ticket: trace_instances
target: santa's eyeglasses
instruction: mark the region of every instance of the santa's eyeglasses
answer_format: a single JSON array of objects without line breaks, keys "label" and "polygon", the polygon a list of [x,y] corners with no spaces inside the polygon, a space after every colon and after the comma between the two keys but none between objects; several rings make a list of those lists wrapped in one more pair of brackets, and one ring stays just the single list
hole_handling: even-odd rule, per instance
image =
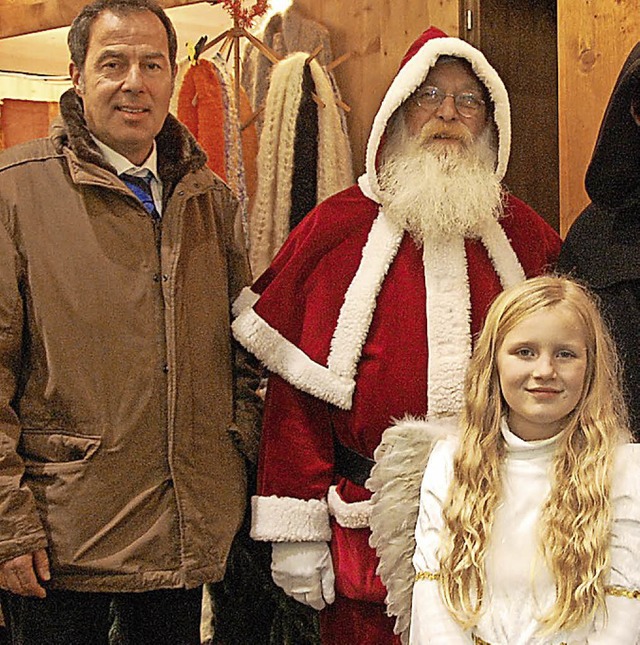
[{"label": "santa's eyeglasses", "polygon": [[476,116],[481,108],[485,105],[485,101],[472,92],[464,92],[457,94],[446,93],[439,88],[434,86],[426,86],[410,98],[419,108],[426,112],[431,112],[438,108],[447,97],[453,98],[455,106],[459,114],[464,117],[469,118]]}]

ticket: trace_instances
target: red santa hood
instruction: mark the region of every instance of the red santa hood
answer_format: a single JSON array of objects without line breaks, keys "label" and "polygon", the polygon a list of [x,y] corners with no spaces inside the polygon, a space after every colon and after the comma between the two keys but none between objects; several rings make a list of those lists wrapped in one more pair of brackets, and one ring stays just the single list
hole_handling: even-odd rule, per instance
[{"label": "red santa hood", "polygon": [[[233,332],[237,340],[274,372],[299,389],[342,409],[351,410],[361,357],[388,273],[394,266],[406,232],[381,211],[375,159],[389,118],[422,83],[441,54],[467,59],[491,96],[500,141],[495,174],[501,179],[506,169],[510,136],[509,104],[505,87],[479,51],[460,39],[449,37],[431,27],[412,45],[385,97],[374,122],[367,152],[367,172],[359,179],[359,191],[355,186],[324,201],[295,229],[267,271],[235,302]],[[421,246],[422,263],[413,267],[414,278],[426,288],[427,365],[427,396],[429,416],[436,418],[456,415],[462,407],[464,377],[471,352],[471,279],[476,287],[483,278],[467,258],[466,239],[456,235],[444,239],[426,238]],[[526,206],[508,194],[505,198],[505,218],[488,220],[475,243],[483,247],[492,265],[491,280],[495,274],[504,288],[540,272],[545,257],[555,261],[557,235]],[[541,251],[542,261],[537,265],[521,265],[521,260]],[[521,227],[527,240],[524,247],[513,242]]]},{"label": "red santa hood", "polygon": [[458,38],[449,37],[442,31],[432,26],[420,35],[408,49],[402,61],[398,72],[386,93],[374,120],[368,141],[364,174],[358,180],[359,186],[366,196],[379,203],[380,188],[378,181],[376,161],[381,142],[390,118],[396,111],[418,88],[422,84],[440,56],[453,56],[467,60],[480,81],[484,84],[494,105],[493,117],[498,135],[498,145],[496,169],[496,175],[501,181],[506,173],[509,158],[511,135],[510,106],[507,91],[497,72],[488,62],[483,54],[468,43]]}]

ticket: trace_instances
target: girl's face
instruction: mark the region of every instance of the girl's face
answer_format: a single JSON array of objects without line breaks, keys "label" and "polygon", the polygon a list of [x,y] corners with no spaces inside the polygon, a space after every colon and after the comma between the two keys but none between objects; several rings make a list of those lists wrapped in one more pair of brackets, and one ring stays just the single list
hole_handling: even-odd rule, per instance
[{"label": "girl's face", "polygon": [[533,313],[526,317],[507,334],[497,352],[496,361],[501,390],[508,407],[508,420],[511,431],[524,440],[529,441],[550,438],[562,430],[565,418],[573,411],[580,399],[584,386],[587,364],[587,347],[585,330],[577,314],[567,305],[562,303]]}]

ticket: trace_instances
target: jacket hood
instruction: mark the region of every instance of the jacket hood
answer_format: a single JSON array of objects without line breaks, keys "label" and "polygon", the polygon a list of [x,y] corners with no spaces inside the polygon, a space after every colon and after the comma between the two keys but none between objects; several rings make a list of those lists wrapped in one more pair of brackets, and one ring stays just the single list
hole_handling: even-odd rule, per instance
[{"label": "jacket hood", "polygon": [[506,172],[509,157],[511,136],[510,107],[507,91],[497,72],[480,51],[461,39],[450,37],[440,30],[432,26],[421,35],[409,48],[403,59],[399,70],[386,93],[374,120],[367,146],[365,166],[365,174],[360,177],[359,184],[365,195],[375,201],[380,203],[377,169],[377,157],[390,118],[396,112],[424,81],[440,56],[453,56],[467,60],[480,81],[486,88],[493,104],[493,119],[498,137],[498,147],[496,169],[496,175],[501,181]]},{"label": "jacket hood", "polygon": [[[206,164],[206,155],[189,131],[176,118],[169,114],[156,138],[158,150],[158,173],[166,188],[171,191],[173,187],[187,172],[195,171]],[[104,159],[93,139],[85,121],[82,101],[73,89],[69,89],[60,98],[60,119],[54,122],[51,129],[51,137],[57,151],[61,152],[64,147],[69,147],[82,159],[115,173],[115,170]]]},{"label": "jacket hood", "polygon": [[631,98],[638,90],[640,83],[640,43],[638,43],[629,54],[621,70],[613,90],[603,118],[591,161],[586,174],[585,184],[587,192],[592,201],[600,206],[623,211],[640,201],[640,128],[635,122],[630,112]]}]

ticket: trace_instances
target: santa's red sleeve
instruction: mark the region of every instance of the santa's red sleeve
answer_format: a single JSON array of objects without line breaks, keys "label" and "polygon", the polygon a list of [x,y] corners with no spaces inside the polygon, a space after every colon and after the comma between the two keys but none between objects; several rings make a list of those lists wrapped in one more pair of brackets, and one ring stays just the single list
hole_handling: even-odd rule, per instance
[{"label": "santa's red sleeve", "polygon": [[276,541],[310,541],[329,540],[331,536],[326,498],[330,486],[333,482],[333,441],[328,404],[293,387],[276,375],[270,374],[263,426],[258,476],[258,490],[252,501],[252,537],[259,540]]}]

